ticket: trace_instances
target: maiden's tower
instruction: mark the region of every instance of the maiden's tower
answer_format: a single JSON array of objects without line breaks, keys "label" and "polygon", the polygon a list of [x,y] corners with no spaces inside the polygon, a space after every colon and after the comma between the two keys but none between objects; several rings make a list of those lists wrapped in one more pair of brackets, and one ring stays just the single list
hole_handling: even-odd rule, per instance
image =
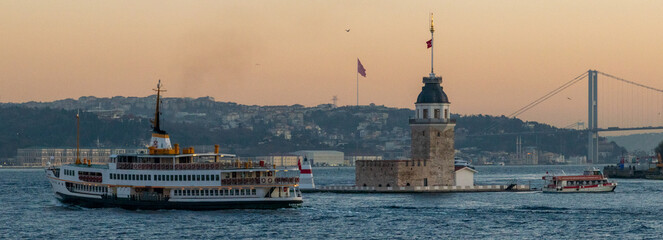
[{"label": "maiden's tower", "polygon": [[434,31],[433,20],[431,15],[430,31],[432,36],[427,46],[431,49],[431,72],[428,77],[423,77],[424,84],[415,104],[416,112],[414,117],[409,120],[411,132],[411,160],[382,160],[376,161],[366,160],[356,161],[356,186],[365,187],[445,186],[455,186],[454,153],[454,134],[455,120],[450,118],[450,102],[441,85],[442,77],[435,75],[433,67],[433,35]]}]

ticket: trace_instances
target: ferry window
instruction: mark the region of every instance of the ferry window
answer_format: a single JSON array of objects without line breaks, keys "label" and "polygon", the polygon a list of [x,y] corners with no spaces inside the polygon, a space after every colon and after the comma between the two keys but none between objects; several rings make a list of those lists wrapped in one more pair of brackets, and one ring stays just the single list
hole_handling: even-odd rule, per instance
[{"label": "ferry window", "polygon": [[148,181],[151,181],[152,180],[151,176],[153,175],[147,175],[148,177]]},{"label": "ferry window", "polygon": [[239,195],[239,191],[237,188],[235,191],[235,195]]},{"label": "ferry window", "polygon": [[179,179],[177,180],[182,181],[186,178],[185,177],[184,175],[179,175]]},{"label": "ferry window", "polygon": [[210,181],[210,175],[206,175],[206,181]]},{"label": "ferry window", "polygon": [[187,175],[188,182],[189,181],[191,181],[191,175]]},{"label": "ferry window", "polygon": [[216,181],[219,181],[219,177],[220,179],[219,175],[215,175]]},{"label": "ferry window", "polygon": [[230,190],[230,195],[233,196],[235,195],[235,191],[234,190]]},{"label": "ferry window", "polygon": [[252,191],[251,189],[252,195],[256,195],[256,189],[252,189]]},{"label": "ferry window", "polygon": [[138,175],[138,180],[140,181],[144,180],[144,175],[140,174],[142,175]]},{"label": "ferry window", "polygon": [[190,190],[186,190],[186,195],[191,195],[191,191]]},{"label": "ferry window", "polygon": [[232,172],[232,178],[236,178],[237,176],[236,172]]},{"label": "ferry window", "polygon": [[201,175],[196,175],[196,179],[198,179],[195,181],[201,181],[200,176]]}]

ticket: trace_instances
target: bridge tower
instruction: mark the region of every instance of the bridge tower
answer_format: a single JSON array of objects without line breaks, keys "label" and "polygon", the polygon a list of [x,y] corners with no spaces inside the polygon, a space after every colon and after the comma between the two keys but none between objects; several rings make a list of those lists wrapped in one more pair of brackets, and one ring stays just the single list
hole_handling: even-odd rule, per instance
[{"label": "bridge tower", "polygon": [[589,70],[588,73],[588,129],[587,127],[588,135],[587,163],[598,163],[598,122],[597,118],[598,114],[597,97],[597,70]]}]

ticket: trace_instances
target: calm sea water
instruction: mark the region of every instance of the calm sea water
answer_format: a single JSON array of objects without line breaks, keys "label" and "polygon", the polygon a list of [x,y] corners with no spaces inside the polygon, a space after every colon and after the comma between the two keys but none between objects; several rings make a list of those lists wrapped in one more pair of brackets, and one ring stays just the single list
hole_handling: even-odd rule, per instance
[{"label": "calm sea water", "polygon": [[[304,239],[312,238],[413,239],[435,238],[451,239],[482,238],[501,239],[508,238],[531,239],[642,239],[663,237],[663,181],[616,179],[620,184],[614,193],[584,194],[499,193],[377,194],[348,194],[314,193],[306,194],[303,207],[294,209],[260,210],[187,211],[175,210],[151,211],[132,211],[120,209],[90,209],[64,205],[55,200],[42,170],[20,170],[0,169],[0,238],[53,238],[57,239],[100,238],[235,238],[280,239],[289,238]],[[505,184],[515,179],[524,184],[530,183],[538,187],[542,185],[540,178],[546,171],[564,171],[570,174],[580,173],[586,168],[582,166],[494,166],[478,167],[477,184]],[[324,168],[313,170],[317,185],[354,184],[354,168]]]}]

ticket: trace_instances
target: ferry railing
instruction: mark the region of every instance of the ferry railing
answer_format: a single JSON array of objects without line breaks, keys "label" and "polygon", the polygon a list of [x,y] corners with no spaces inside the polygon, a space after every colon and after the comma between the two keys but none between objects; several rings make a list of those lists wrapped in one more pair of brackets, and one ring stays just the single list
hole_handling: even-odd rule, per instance
[{"label": "ferry railing", "polygon": [[116,168],[124,170],[216,170],[233,169],[256,168],[273,169],[273,167],[265,164],[260,164],[260,162],[248,161],[242,161],[238,162],[223,162],[201,163],[131,163],[117,163]]},{"label": "ferry railing", "polygon": [[262,177],[258,178],[230,178],[222,179],[221,182],[222,185],[263,185],[286,184],[295,184],[299,183],[299,177]]},{"label": "ferry railing", "polygon": [[87,182],[102,182],[102,177],[100,176],[91,176],[79,175],[79,180]]},{"label": "ferry railing", "polygon": [[161,194],[153,193],[142,193],[140,194],[134,194],[130,195],[130,199],[134,201],[168,201],[169,199],[170,198]]}]

